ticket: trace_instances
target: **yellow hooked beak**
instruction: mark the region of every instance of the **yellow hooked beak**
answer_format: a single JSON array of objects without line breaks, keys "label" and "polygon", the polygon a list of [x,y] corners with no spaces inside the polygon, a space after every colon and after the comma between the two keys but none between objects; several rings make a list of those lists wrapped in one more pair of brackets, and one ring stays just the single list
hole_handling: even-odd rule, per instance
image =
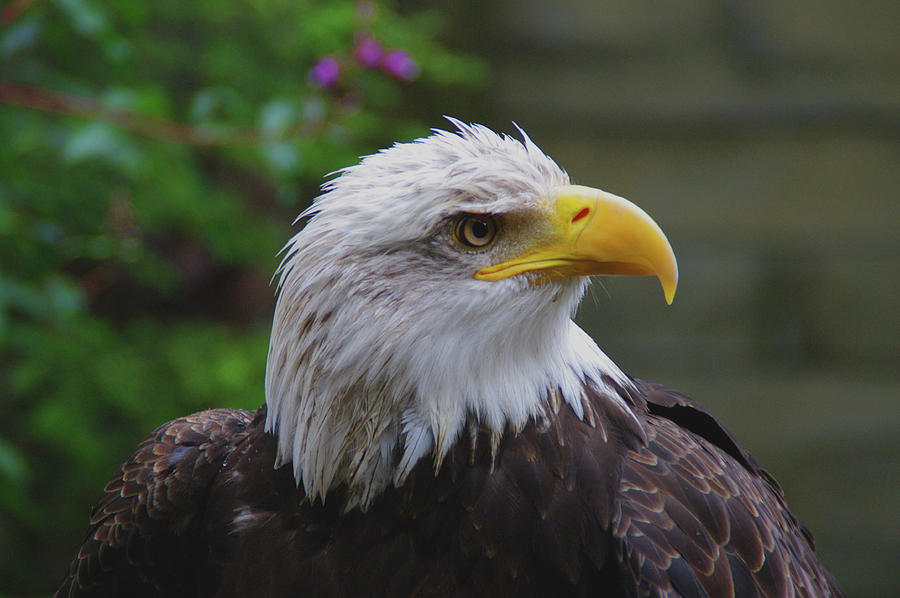
[{"label": "yellow hooked beak", "polygon": [[598,189],[569,184],[557,190],[555,203],[548,215],[551,224],[550,231],[537,245],[510,260],[480,269],[474,277],[480,280],[495,281],[526,272],[541,271],[544,280],[553,280],[572,276],[605,275],[640,276],[655,275],[661,283],[667,303],[671,304],[677,287],[678,271],[674,253],[662,230],[641,208],[622,198]]}]

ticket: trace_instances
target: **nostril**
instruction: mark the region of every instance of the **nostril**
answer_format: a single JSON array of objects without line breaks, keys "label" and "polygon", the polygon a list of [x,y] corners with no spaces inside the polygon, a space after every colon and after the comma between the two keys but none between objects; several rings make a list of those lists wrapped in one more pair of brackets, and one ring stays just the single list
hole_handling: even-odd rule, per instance
[{"label": "nostril", "polygon": [[589,213],[589,209],[588,208],[584,208],[576,214],[572,219],[573,223],[578,221],[586,217]]}]

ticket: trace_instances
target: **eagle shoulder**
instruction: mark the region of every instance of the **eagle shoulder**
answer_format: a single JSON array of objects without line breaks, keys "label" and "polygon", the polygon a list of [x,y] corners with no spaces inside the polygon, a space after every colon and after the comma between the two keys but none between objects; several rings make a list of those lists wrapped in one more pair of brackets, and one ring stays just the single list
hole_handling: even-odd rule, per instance
[{"label": "eagle shoulder", "polygon": [[148,596],[191,596],[196,590],[188,585],[193,576],[184,574],[197,544],[209,489],[228,455],[240,442],[244,431],[254,416],[246,410],[214,409],[193,414],[163,424],[144,439],[108,482],[92,511],[88,529],[60,587],[55,594],[55,598],[109,595]]},{"label": "eagle shoulder", "polygon": [[842,596],[840,589],[815,552],[811,534],[789,510],[778,484],[729,433],[725,426],[689,397],[659,385],[639,380],[635,383],[647,404],[644,425],[647,441],[643,447],[627,450],[623,460],[612,527],[626,583],[636,595],[701,597],[714,596]]}]

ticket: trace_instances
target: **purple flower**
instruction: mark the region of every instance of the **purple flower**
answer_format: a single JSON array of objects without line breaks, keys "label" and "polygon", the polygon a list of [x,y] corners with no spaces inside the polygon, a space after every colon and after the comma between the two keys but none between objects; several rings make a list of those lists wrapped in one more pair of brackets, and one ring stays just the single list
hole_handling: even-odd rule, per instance
[{"label": "purple flower", "polygon": [[365,35],[358,39],[354,52],[354,55],[358,63],[365,68],[377,68],[381,63],[384,52],[379,42],[373,36]]},{"label": "purple flower", "polygon": [[338,82],[341,70],[339,60],[333,56],[324,56],[315,62],[309,72],[309,76],[310,80],[313,85],[327,88],[334,87]]},{"label": "purple flower", "polygon": [[384,55],[381,65],[385,72],[401,80],[408,81],[415,79],[419,73],[419,66],[409,54],[403,50],[391,50]]}]

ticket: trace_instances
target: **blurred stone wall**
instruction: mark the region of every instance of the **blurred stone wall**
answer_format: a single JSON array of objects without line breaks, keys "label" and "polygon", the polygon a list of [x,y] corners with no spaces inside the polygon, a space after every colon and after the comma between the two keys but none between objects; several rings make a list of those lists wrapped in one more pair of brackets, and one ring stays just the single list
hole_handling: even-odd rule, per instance
[{"label": "blurred stone wall", "polygon": [[783,484],[790,505],[815,533],[820,550],[851,596],[900,596],[900,351],[900,7],[895,0],[794,2],[688,0],[679,2],[560,0],[475,0],[450,6],[456,40],[489,59],[493,84],[477,102],[440,108],[509,132],[514,120],[578,182],[626,196],[645,208],[666,231],[680,261],[680,287],[673,306],[667,308],[655,280],[613,279],[594,285],[578,317],[609,355],[633,375],[655,379],[684,390],[709,407]]}]

